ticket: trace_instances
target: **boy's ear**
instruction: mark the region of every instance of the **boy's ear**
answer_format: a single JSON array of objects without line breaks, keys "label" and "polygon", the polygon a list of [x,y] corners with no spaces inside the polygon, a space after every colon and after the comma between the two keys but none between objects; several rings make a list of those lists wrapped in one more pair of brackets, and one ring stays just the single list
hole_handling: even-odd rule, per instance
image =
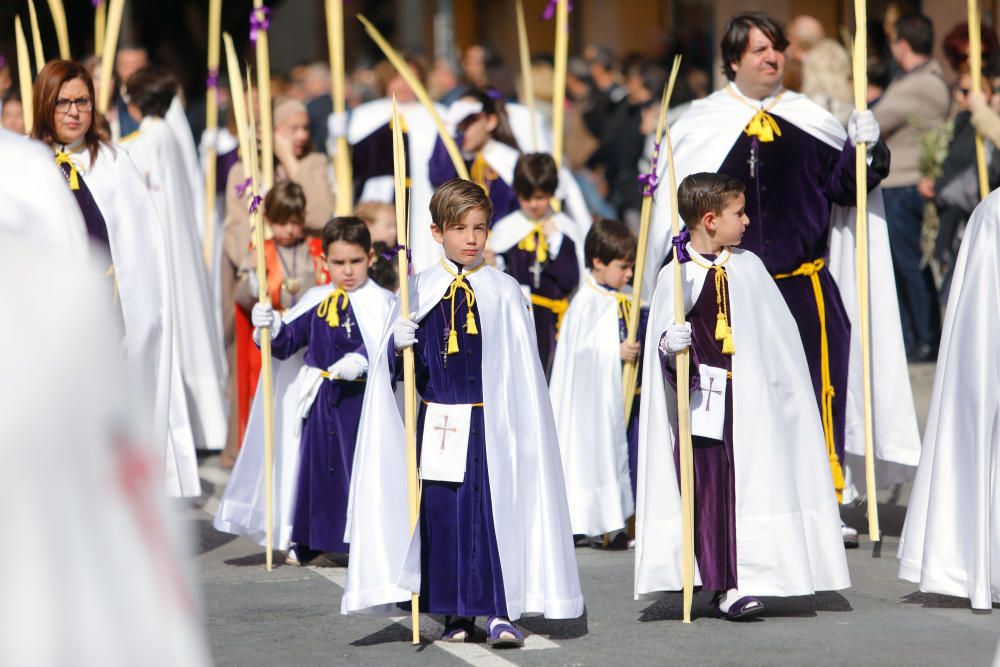
[{"label": "boy's ear", "polygon": [[605,269],[607,265],[598,257],[593,257],[591,260],[591,266],[596,269],[601,270]]},{"label": "boy's ear", "polygon": [[432,236],[436,242],[441,243],[443,242],[443,232],[441,228],[435,223],[431,223],[430,227]]},{"label": "boy's ear", "polygon": [[700,220],[700,224],[707,230],[711,232],[716,231],[717,225],[716,218],[716,214],[712,211],[708,211],[702,216]]},{"label": "boy's ear", "polygon": [[374,265],[376,257],[374,250],[375,249],[369,249],[368,254],[368,266],[371,267]]}]

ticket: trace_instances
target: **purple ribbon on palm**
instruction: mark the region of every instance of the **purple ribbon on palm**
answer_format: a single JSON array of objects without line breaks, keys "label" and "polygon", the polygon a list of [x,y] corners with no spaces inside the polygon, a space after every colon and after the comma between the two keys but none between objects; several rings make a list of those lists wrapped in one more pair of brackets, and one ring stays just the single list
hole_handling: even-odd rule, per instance
[{"label": "purple ribbon on palm", "polygon": [[210,68],[207,73],[206,84],[207,88],[211,89],[215,89],[218,87],[219,77],[218,68]]},{"label": "purple ribbon on palm", "polygon": [[638,180],[641,185],[641,192],[644,197],[653,195],[659,183],[659,178],[657,172],[657,165],[660,148],[660,142],[655,142],[650,167],[650,171],[639,175]]},{"label": "purple ribbon on palm", "polygon": [[252,199],[249,206],[249,213],[254,214],[258,209],[263,201],[262,197],[256,194]]},{"label": "purple ribbon on palm", "polygon": [[400,250],[405,250],[407,259],[408,274],[411,278],[413,275],[413,269],[411,251],[405,245],[397,244],[381,253],[382,257],[387,261],[391,261],[396,258]]},{"label": "purple ribbon on palm", "polygon": [[252,44],[256,45],[260,33],[268,31],[271,9],[265,6],[252,11],[250,17],[250,40]]},{"label": "purple ribbon on palm", "polygon": [[242,183],[236,184],[236,193],[239,198],[243,198],[247,190],[252,184],[252,178],[248,178]]},{"label": "purple ribbon on palm", "polygon": [[672,238],[671,243],[675,257],[681,264],[692,260],[686,246],[690,239],[690,232],[686,227],[676,236]]},{"label": "purple ribbon on palm", "polygon": [[[549,1],[542,15],[542,20],[550,20],[554,17],[557,10],[559,0],[549,0]],[[572,1],[568,2],[568,13],[573,11]]]}]

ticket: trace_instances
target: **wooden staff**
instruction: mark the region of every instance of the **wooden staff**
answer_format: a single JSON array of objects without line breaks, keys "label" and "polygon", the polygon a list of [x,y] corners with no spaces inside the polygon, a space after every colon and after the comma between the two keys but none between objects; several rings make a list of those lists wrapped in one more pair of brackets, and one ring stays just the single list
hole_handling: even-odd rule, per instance
[{"label": "wooden staff", "polygon": [[568,5],[568,0],[558,0],[555,16],[555,51],[553,93],[553,157],[556,163],[557,167],[561,167],[564,144],[564,122],[569,30],[568,19],[569,10]]},{"label": "wooden staff", "polygon": [[523,4],[523,0],[516,0],[516,16],[518,32],[520,64],[525,103],[529,110],[532,146],[532,150],[538,151],[538,145],[535,108],[535,102],[533,80],[531,72],[530,51]]},{"label": "wooden staff", "polygon": [[[870,338],[870,311],[867,188],[867,144],[859,143],[856,147],[856,204],[857,212],[856,235],[856,278],[858,294],[858,320],[861,344],[864,418],[866,484],[868,497],[867,510],[870,538],[874,543],[880,540],[876,487],[873,439]],[[853,74],[855,109],[860,112],[867,110],[867,27],[866,0],[855,0],[855,12],[856,28],[854,43]]]},{"label": "wooden staff", "polygon": [[[244,91],[239,64],[231,37],[227,32],[223,37],[226,51],[228,72],[242,160],[249,176],[251,197],[250,220],[253,243],[256,254],[256,269],[258,288],[258,303],[270,303],[267,287],[267,281],[264,252],[264,231],[260,199],[260,183],[258,167],[255,125],[252,106],[248,104]],[[264,465],[266,514],[266,568],[271,572],[273,565],[273,414],[271,335],[270,328],[262,328],[260,332],[260,347],[262,362],[260,375],[263,395],[264,425]],[[247,87],[249,91],[250,85],[248,72]]]},{"label": "wooden staff", "polygon": [[[632,306],[628,313],[627,328],[627,342],[632,343],[637,341],[645,263],[647,259],[649,231],[651,221],[655,180],[657,176],[656,152],[652,163],[650,181],[645,185],[641,211],[640,224],[633,281]],[[676,55],[668,83],[663,92],[655,137],[657,154],[666,126],[666,118],[672,93],[679,71],[681,57]],[[623,363],[623,383],[626,423],[631,414],[638,377],[638,361]],[[676,194],[672,189],[670,196],[672,202]]]},{"label": "wooden staff", "polygon": [[26,40],[21,23],[20,16],[15,15],[15,35],[19,82],[22,100],[22,112],[26,135],[30,135],[33,124],[32,90],[33,82],[31,74],[30,57]]},{"label": "wooden staff", "polygon": [[104,0],[99,0],[95,7],[94,28],[94,46],[95,54],[98,58],[102,56],[107,22],[107,7]]},{"label": "wooden staff", "polygon": [[271,87],[268,40],[267,31],[267,20],[264,13],[263,0],[254,0],[254,11],[264,25],[257,32],[257,38],[255,47],[257,68],[257,85],[260,116],[261,144],[260,158],[261,162],[261,177],[263,189],[268,190],[274,185],[274,166],[273,125],[271,99]]},{"label": "wooden staff", "polygon": [[[982,93],[982,63],[981,24],[977,0],[968,0],[969,61],[972,93]],[[985,199],[989,192],[989,187],[983,135],[977,131],[975,137],[976,159],[980,199]]]},{"label": "wooden staff", "polygon": [[[332,80],[332,97],[334,113],[342,117],[346,110],[345,101],[345,84],[343,0],[326,0],[326,15],[330,68]],[[335,207],[337,216],[350,216],[353,209],[353,177],[347,136],[336,137],[336,147],[334,157],[334,171],[337,189]]]},{"label": "wooden staff", "polygon": [[[393,157],[397,235],[399,241],[398,260],[400,311],[403,317],[409,317],[410,312],[408,276],[409,266],[407,255],[408,243],[406,201],[406,159],[401,120],[396,101],[393,95],[392,114]],[[417,472],[416,425],[416,398],[414,356],[412,346],[403,349],[404,395],[404,421],[406,437],[409,524],[411,532],[416,530],[419,514],[419,485]],[[419,593],[412,593],[411,600],[412,630],[412,645],[420,645],[419,614]]]},{"label": "wooden staff", "polygon": [[110,0],[110,7],[108,11],[108,19],[103,48],[103,55],[101,61],[101,83],[98,104],[98,111],[103,114],[107,113],[110,103],[114,86],[114,67],[117,45],[123,14],[125,0]]},{"label": "wooden staff", "polygon": [[418,99],[431,116],[458,175],[462,179],[469,180],[469,173],[464,160],[454,140],[437,111],[427,91],[406,62],[389,44],[377,29],[361,14],[356,16],[365,28],[366,32],[372,39],[410,87]]},{"label": "wooden staff", "polygon": [[57,40],[61,59],[67,60],[71,60],[71,54],[67,23],[65,12],[62,0],[48,0],[48,4],[56,32]]},{"label": "wooden staff", "polygon": [[217,164],[218,96],[218,71],[220,58],[221,8],[222,0],[210,0],[208,20],[208,46],[207,63],[209,80],[206,86],[206,133],[212,140],[206,145],[204,190],[205,196],[203,246],[203,258],[206,266],[211,272],[214,256],[214,246]]},{"label": "wooden staff", "polygon": [[32,33],[34,51],[36,67],[35,70],[36,74],[40,72],[46,61],[44,55],[35,5],[33,0],[28,0],[29,14]]}]

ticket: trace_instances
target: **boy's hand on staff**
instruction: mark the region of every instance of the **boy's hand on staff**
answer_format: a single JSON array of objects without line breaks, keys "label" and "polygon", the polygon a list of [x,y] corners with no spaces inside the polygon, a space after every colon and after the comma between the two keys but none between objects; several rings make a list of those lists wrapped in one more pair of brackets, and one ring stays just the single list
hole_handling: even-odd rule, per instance
[{"label": "boy's hand on staff", "polygon": [[638,342],[631,342],[626,341],[620,344],[620,355],[622,360],[630,363],[636,360],[641,350],[641,344]]},{"label": "boy's hand on staff", "polygon": [[411,312],[410,318],[399,318],[393,326],[393,335],[395,350],[400,351],[415,344],[417,339],[416,334],[419,324],[413,320],[416,314]]},{"label": "boy's hand on staff", "polygon": [[670,354],[674,355],[681,351],[690,347],[691,341],[691,328],[690,323],[686,322],[682,324],[671,324],[664,333],[661,339],[661,349]]},{"label": "boy's hand on staff", "polygon": [[254,336],[255,340],[259,338],[258,330],[265,328],[270,328],[273,337],[277,335],[280,330],[282,323],[280,315],[275,313],[271,303],[262,303],[258,302],[253,307],[251,314],[251,321],[255,328]]}]

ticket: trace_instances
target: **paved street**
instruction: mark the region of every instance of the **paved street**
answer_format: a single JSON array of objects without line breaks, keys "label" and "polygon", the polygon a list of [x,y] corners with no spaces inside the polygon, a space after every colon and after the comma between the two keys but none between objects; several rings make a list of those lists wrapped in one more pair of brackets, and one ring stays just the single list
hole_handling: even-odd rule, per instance
[{"label": "paved street", "polygon": [[[423,616],[421,647],[410,646],[410,618],[344,617],[339,612],[345,568],[341,566],[299,568],[282,565],[266,573],[262,549],[246,540],[213,531],[210,515],[228,477],[213,457],[203,460],[202,475],[206,490],[202,508],[190,510],[187,516],[194,527],[211,646],[217,665],[274,665],[622,665],[990,665],[1000,636],[1000,608],[992,613],[973,613],[966,600],[917,593],[914,585],[897,580],[895,553],[904,513],[907,488],[880,495],[880,509],[885,535],[881,558],[873,558],[872,544],[864,539],[859,549],[848,551],[853,587],[845,591],[803,598],[765,599],[768,612],[762,620],[738,624],[710,618],[707,595],[696,595],[694,624],[680,623],[680,595],[655,602],[632,601],[633,553],[576,549],[588,609],[583,619],[558,622],[523,618],[522,628],[531,633],[523,650],[497,652],[485,647],[481,618],[478,643],[455,645],[434,642],[442,630],[438,621]],[[931,365],[911,369],[919,416],[925,416],[933,370]],[[862,509],[851,509],[847,520],[860,529],[864,520]]]}]

